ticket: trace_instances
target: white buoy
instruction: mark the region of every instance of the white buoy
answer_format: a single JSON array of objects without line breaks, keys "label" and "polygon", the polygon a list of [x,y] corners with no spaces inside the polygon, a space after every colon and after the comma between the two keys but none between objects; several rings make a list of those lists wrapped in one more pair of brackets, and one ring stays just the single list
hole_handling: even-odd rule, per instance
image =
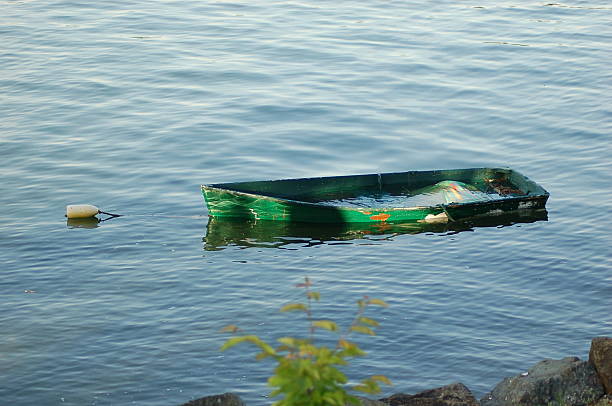
[{"label": "white buoy", "polygon": [[107,215],[111,217],[119,217],[122,215],[105,212],[101,210],[97,207],[93,205],[85,204],[79,205],[70,205],[66,206],[66,217],[70,219],[81,218],[90,218],[95,216],[98,214],[102,214]]},{"label": "white buoy", "polygon": [[100,210],[96,206],[85,204],[78,205],[70,205],[66,206],[66,218],[86,218],[93,217],[100,213]]}]

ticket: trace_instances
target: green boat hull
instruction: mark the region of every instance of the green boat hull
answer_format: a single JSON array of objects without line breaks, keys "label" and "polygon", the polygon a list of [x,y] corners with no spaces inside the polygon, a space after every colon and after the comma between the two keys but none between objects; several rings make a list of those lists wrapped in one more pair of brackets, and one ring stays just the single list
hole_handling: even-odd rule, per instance
[{"label": "green boat hull", "polygon": [[[502,168],[472,168],[466,169],[423,171],[362,175],[225,183],[201,186],[210,217],[252,220],[266,220],[317,223],[373,223],[384,222],[395,223],[421,221],[456,221],[472,217],[494,215],[524,209],[544,209],[549,194],[542,187],[514,170]],[[443,181],[454,181],[472,185],[483,191],[495,184],[514,192],[502,198],[478,202],[464,202],[411,207],[349,207],[324,204],[328,201],[350,198],[373,193],[397,193],[401,191],[422,189]]]}]

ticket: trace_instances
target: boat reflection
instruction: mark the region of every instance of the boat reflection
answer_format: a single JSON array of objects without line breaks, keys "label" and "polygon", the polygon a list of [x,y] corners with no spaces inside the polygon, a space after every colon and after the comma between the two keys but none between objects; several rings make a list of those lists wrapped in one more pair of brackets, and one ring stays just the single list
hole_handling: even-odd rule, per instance
[{"label": "boat reflection", "polygon": [[520,223],[529,223],[548,220],[547,210],[523,210],[497,216],[479,217],[459,222],[439,223],[406,222],[402,223],[358,223],[324,224],[289,222],[265,220],[252,221],[210,218],[207,227],[206,234],[203,240],[205,250],[214,251],[232,247],[247,248],[251,247],[262,248],[289,248],[286,246],[298,244],[304,247],[325,244],[335,244],[357,240],[374,240],[378,241],[392,238],[398,235],[426,233],[455,233],[472,230],[479,227],[502,227]]}]

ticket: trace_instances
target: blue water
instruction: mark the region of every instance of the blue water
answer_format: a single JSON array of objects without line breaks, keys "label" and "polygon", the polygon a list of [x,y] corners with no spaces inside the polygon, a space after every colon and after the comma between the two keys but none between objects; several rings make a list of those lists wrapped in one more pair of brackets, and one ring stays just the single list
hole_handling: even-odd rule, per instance
[{"label": "blue water", "polygon": [[[273,365],[252,360],[256,351],[248,346],[222,353],[217,350],[225,338],[217,330],[231,322],[268,340],[305,331],[304,325],[276,309],[301,297],[294,284],[309,276],[323,297],[316,314],[346,324],[352,319],[355,300],[366,294],[386,300],[391,306],[369,314],[382,322],[376,337],[358,338],[369,355],[353,362],[347,372],[353,381],[382,372],[395,382],[380,396],[398,392],[411,393],[461,380],[480,398],[504,377],[518,373],[545,357],[587,356],[591,337],[612,334],[611,186],[612,182],[612,8],[601,0],[552,3],[517,0],[513,2],[275,1],[0,1],[0,170],[0,403],[8,405],[176,405],[201,396],[233,390],[251,405],[268,405],[266,381]],[[505,165],[525,174],[549,190],[548,220],[455,232],[369,235],[345,241],[287,236],[283,245],[230,243],[206,250],[207,215],[199,189],[200,183]],[[89,228],[66,225],[66,204],[89,203],[124,215]]]}]

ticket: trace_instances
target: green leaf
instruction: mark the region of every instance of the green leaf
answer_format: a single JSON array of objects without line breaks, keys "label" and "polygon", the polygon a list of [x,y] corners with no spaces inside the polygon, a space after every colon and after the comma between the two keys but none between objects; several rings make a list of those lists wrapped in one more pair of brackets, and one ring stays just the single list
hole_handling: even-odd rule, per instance
[{"label": "green leaf", "polygon": [[300,344],[299,349],[299,355],[302,357],[310,357],[315,354],[319,352],[320,352],[318,348],[316,346],[308,344]]},{"label": "green leaf", "polygon": [[271,356],[271,354],[267,352],[263,352],[256,354],[255,359],[257,360],[261,360],[266,358],[270,356]]},{"label": "green leaf", "polygon": [[352,387],[352,389],[358,391],[366,393],[370,393],[370,390],[366,385],[360,384]]},{"label": "green leaf", "polygon": [[358,321],[364,324],[367,324],[375,327],[379,325],[380,324],[376,321],[372,319],[365,317],[362,316],[358,318]]},{"label": "green leaf", "polygon": [[346,349],[353,348],[357,348],[359,347],[355,344],[351,342],[344,339],[340,339],[338,342],[338,345],[343,348]]},{"label": "green leaf", "polygon": [[298,340],[294,338],[290,337],[284,337],[277,339],[278,342],[287,346],[288,347],[296,347],[298,344]]},{"label": "green leaf", "polygon": [[245,335],[247,336],[234,337],[227,340],[222,346],[220,350],[223,351],[245,341],[250,342],[256,345],[262,349],[262,350],[270,355],[275,355],[276,353],[274,349],[269,345],[263,341],[258,337],[254,335]]},{"label": "green leaf", "polygon": [[241,330],[240,329],[240,328],[235,325],[231,324],[224,327],[219,331],[222,332],[228,332],[235,333]]},{"label": "green leaf", "polygon": [[257,341],[253,341],[254,343],[255,344],[259,346],[262,350],[264,352],[270,355],[276,355],[276,351],[268,344],[259,339],[255,340]]},{"label": "green leaf", "polygon": [[312,322],[312,326],[315,327],[322,328],[331,331],[338,331],[338,327],[336,323],[332,321],[328,320],[317,320]]},{"label": "green leaf", "polygon": [[388,307],[388,304],[382,300],[373,298],[372,299],[368,299],[367,304],[379,305],[380,306],[384,307]]},{"label": "green leaf", "polygon": [[370,378],[365,378],[361,383],[361,384],[354,386],[353,389],[356,390],[366,393],[371,394],[375,394],[380,392],[380,387],[376,381]]},{"label": "green leaf", "polygon": [[370,379],[376,381],[384,383],[388,385],[393,385],[393,384],[390,379],[383,375],[373,375],[375,376],[371,376]]},{"label": "green leaf", "polygon": [[306,305],[299,303],[289,303],[291,304],[284,305],[280,310],[281,312],[294,311],[298,310],[299,311],[303,311],[307,312],[307,308]]},{"label": "green leaf", "polygon": [[222,346],[220,350],[223,351],[232,347],[240,343],[247,341],[249,341],[249,337],[255,337],[253,336],[242,336],[238,337],[234,337],[227,340],[226,341]]},{"label": "green leaf", "polygon": [[354,357],[366,355],[366,352],[362,350],[355,344],[346,340],[341,339],[338,343],[341,348],[343,348],[345,356],[349,356]]},{"label": "green leaf", "polygon": [[309,300],[310,299],[318,301],[320,300],[320,293],[315,291],[310,291],[306,293]]},{"label": "green leaf", "polygon": [[347,398],[347,403],[349,403],[353,405],[361,405],[361,401],[357,398],[356,397],[351,395],[347,395],[346,400]]},{"label": "green leaf", "polygon": [[364,326],[357,325],[355,326],[351,326],[350,329],[352,331],[370,335],[375,335],[374,331],[368,327]]}]

